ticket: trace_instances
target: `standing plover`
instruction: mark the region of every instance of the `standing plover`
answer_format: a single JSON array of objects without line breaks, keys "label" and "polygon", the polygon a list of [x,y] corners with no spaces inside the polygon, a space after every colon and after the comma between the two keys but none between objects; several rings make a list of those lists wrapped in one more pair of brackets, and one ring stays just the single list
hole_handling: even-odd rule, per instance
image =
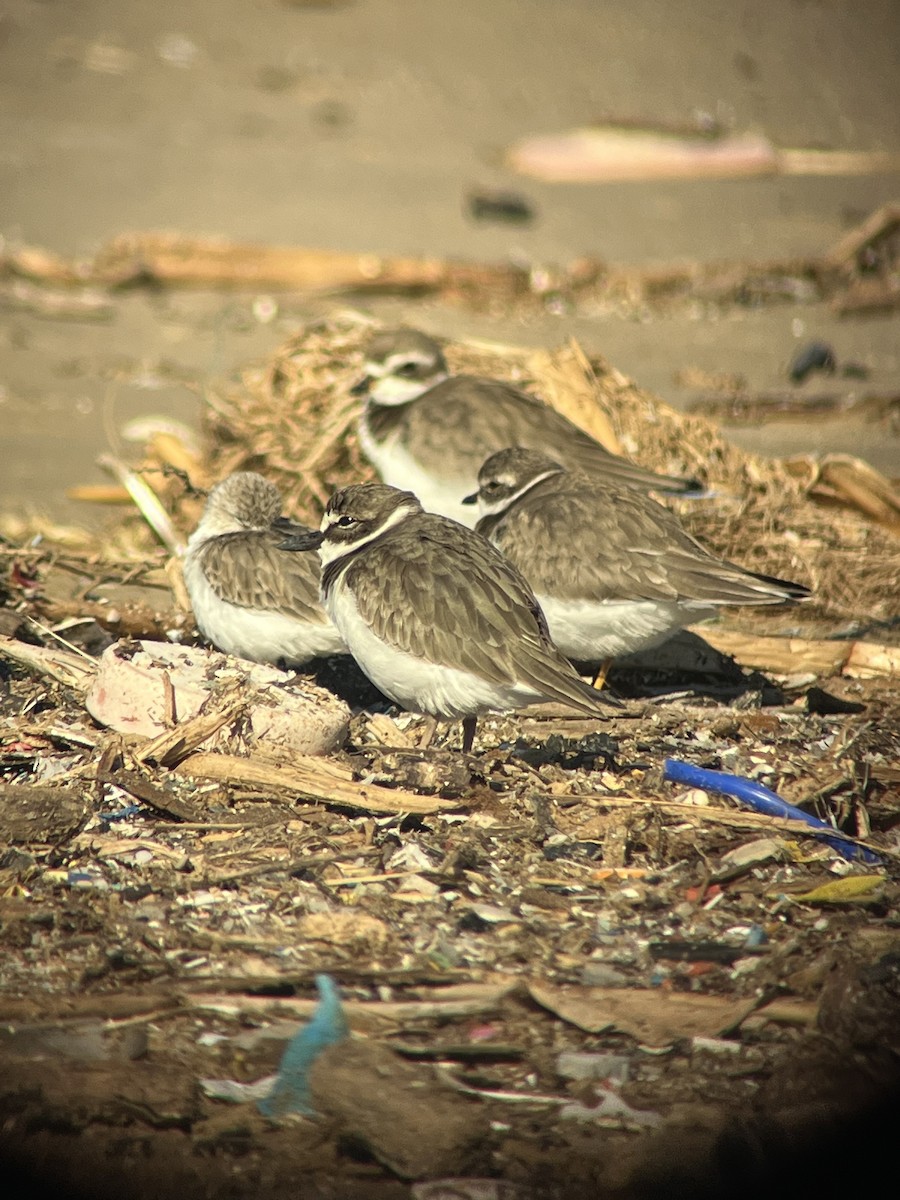
[{"label": "standing plover", "polygon": [[362,449],[385,483],[414,491],[425,508],[472,526],[475,514],[461,505],[461,499],[476,487],[478,469],[489,454],[512,445],[545,451],[569,467],[584,470],[601,478],[645,490],[679,493],[700,489],[698,481],[658,475],[610,452],[552,407],[502,381],[450,373],[439,345],[424,333],[401,328],[376,334],[368,348],[364,377],[353,390],[368,397],[358,427]]},{"label": "standing plover", "polygon": [[362,670],[385,695],[407,709],[445,720],[464,719],[464,748],[470,748],[477,714],[520,708],[540,700],[555,700],[594,716],[605,715],[598,695],[582,680],[549,638],[543,615],[522,575],[487,541],[458,523],[425,511],[414,494],[378,484],[350,485],[331,497],[319,532],[291,537],[282,542],[284,550],[318,548],[322,564],[322,597],[330,616]]},{"label": "standing plover", "polygon": [[719,608],[742,605],[770,605],[806,599],[811,593],[802,585],[751,572],[712,554],[685,531],[674,514],[636,489],[618,487],[588,474],[567,470],[541,452],[509,448],[491,456],[481,467],[478,492],[465,499],[481,513],[475,530],[487,538],[524,574],[544,611],[553,641],[568,657],[585,662],[614,658],[656,645],[681,627],[715,616]]},{"label": "standing plover", "polygon": [[281,499],[277,489],[255,472],[236,472],[215,486],[210,493],[201,520],[188,542],[183,565],[185,582],[198,627],[205,638],[227,653],[259,662],[297,666],[314,657],[346,652],[346,647],[319,600],[320,565],[316,553],[287,556],[277,548],[287,535],[303,530],[281,516]]}]

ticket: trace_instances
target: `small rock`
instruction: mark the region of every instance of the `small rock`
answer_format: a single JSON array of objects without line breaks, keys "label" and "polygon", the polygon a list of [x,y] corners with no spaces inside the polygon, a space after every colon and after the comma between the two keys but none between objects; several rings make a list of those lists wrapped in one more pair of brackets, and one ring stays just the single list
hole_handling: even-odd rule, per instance
[{"label": "small rock", "polygon": [[834,353],[830,345],[821,341],[812,341],[798,351],[793,360],[789,369],[789,376],[792,382],[801,383],[814,371],[823,371],[833,375],[836,368],[836,361]]},{"label": "small rock", "polygon": [[628,979],[623,973],[603,962],[589,962],[584,965],[581,974],[581,982],[586,986],[609,987],[624,987],[628,985]]},{"label": "small rock", "polygon": [[481,190],[468,195],[468,211],[474,220],[524,224],[532,222],[535,217],[535,211],[531,203],[518,193],[507,191]]}]

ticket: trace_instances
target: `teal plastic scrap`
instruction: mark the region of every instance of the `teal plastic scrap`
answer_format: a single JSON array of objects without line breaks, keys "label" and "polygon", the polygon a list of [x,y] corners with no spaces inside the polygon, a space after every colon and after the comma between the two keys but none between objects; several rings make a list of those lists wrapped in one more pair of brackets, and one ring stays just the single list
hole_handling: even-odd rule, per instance
[{"label": "teal plastic scrap", "polygon": [[258,1108],[264,1116],[275,1118],[292,1113],[313,1115],[309,1076],[313,1062],[326,1047],[342,1040],[348,1035],[348,1027],[337,987],[330,976],[321,973],[315,977],[319,1001],[312,1018],[289,1042],[283,1055],[276,1080],[269,1095],[258,1102]]}]

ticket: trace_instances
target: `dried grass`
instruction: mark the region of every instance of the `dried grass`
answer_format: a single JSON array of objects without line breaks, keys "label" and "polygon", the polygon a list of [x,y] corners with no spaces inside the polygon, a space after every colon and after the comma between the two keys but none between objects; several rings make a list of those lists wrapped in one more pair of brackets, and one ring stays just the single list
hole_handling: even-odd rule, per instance
[{"label": "dried grass", "polygon": [[[716,425],[704,417],[679,413],[637,386],[599,356],[588,361],[575,343],[550,353],[471,342],[445,343],[450,369],[507,379],[546,398],[608,445],[663,473],[700,476],[715,494],[707,500],[676,503],[684,524],[713,550],[756,571],[797,579],[813,587],[817,601],[804,612],[837,619],[888,620],[897,615],[900,586],[900,543],[896,537],[850,510],[819,507],[807,494],[804,483],[781,460],[767,460],[730,444]],[[354,429],[360,403],[349,391],[362,371],[364,350],[374,324],[358,314],[348,313],[310,324],[287,342],[268,364],[245,371],[238,384],[210,397],[208,417],[212,476],[220,477],[236,469],[261,470],[281,488],[289,514],[315,524],[331,491],[347,483],[374,478],[373,470],[362,456]]]}]

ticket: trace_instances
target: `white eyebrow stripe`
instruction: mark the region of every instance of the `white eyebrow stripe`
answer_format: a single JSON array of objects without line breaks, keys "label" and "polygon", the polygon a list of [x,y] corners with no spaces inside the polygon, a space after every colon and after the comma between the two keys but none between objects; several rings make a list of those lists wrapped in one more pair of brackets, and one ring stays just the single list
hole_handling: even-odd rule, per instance
[{"label": "white eyebrow stripe", "polygon": [[555,475],[560,473],[559,469],[553,468],[533,478],[527,482],[517,491],[510,496],[493,504],[482,500],[479,491],[479,510],[482,515],[495,515],[508,509],[520,498],[539,483]]},{"label": "white eyebrow stripe", "polygon": [[[319,548],[320,561],[325,565],[354,552],[379,537],[389,529],[399,524],[405,519],[419,511],[417,507],[406,503],[394,510],[387,519],[367,535],[362,536],[351,542],[328,542],[327,530],[337,522],[328,520],[329,513],[323,517],[321,528],[326,534],[326,538]],[[337,514],[338,519],[341,514]]]}]

